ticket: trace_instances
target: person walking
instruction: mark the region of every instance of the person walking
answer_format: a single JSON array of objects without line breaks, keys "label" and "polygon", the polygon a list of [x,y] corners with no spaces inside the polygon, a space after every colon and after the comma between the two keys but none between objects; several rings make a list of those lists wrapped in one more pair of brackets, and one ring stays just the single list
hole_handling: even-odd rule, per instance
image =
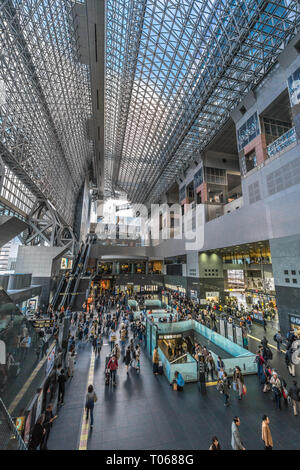
[{"label": "person walking", "polygon": [[276,408],[281,409],[281,382],[276,372],[274,372],[270,380],[270,383],[272,387],[272,391],[275,399],[276,407]]},{"label": "person walking", "polygon": [[289,372],[292,377],[295,377],[295,366],[292,361],[292,346],[290,346],[286,351],[285,357],[285,361]]},{"label": "person walking", "polygon": [[52,426],[53,421],[57,418],[57,414],[55,417],[53,414],[53,404],[49,403],[46,408],[45,415],[45,419],[43,425],[43,426],[45,430],[41,447],[42,450],[48,450],[47,445],[47,443]]},{"label": "person walking", "polygon": [[94,390],[93,385],[89,385],[88,387],[88,391],[86,397],[86,406],[85,404],[86,412],[86,419],[88,422],[89,416],[90,413],[90,426],[92,429],[94,421],[93,416],[94,405],[97,400],[97,396]]},{"label": "person walking", "polygon": [[224,362],[223,361],[220,356],[218,356],[217,363],[217,367],[218,375],[219,379],[221,379],[223,375],[225,368]]},{"label": "person walking", "polygon": [[294,416],[296,416],[298,415],[297,404],[300,400],[300,390],[297,384],[297,381],[293,380],[293,384],[290,388],[288,393],[292,401]]},{"label": "person walking", "polygon": [[76,353],[74,348],[73,350],[68,352],[68,376],[73,379],[75,366]]},{"label": "person walking", "polygon": [[154,349],[152,358],[153,370],[154,375],[158,375],[159,359],[158,347],[157,345]]},{"label": "person walking", "polygon": [[223,388],[224,402],[224,406],[228,407],[229,405],[229,399],[230,389],[231,385],[228,377],[226,372],[223,373],[223,377],[221,380]]},{"label": "person walking", "polygon": [[115,346],[115,343],[117,339],[116,333],[114,329],[112,329],[110,334],[109,341],[110,339],[111,352],[112,352]]},{"label": "person walking", "polygon": [[241,370],[239,366],[236,366],[234,371],[233,378],[234,387],[236,392],[238,392],[239,398],[241,400],[243,395],[244,381],[244,379]]},{"label": "person walking", "polygon": [[233,420],[231,428],[231,446],[233,450],[245,450],[245,448],[241,440],[239,429],[240,424],[240,420],[238,416],[237,416],[233,418]]},{"label": "person walking", "polygon": [[62,407],[64,404],[65,384],[65,383],[67,380],[67,378],[64,372],[64,369],[62,369],[59,376],[58,377],[58,383],[59,387],[58,392],[58,404],[59,402]]},{"label": "person walking", "polygon": [[269,425],[270,423],[269,417],[267,415],[263,415],[262,420],[262,439],[265,445],[265,450],[272,450],[273,448],[273,442],[271,433]]},{"label": "person walking", "polygon": [[273,338],[274,340],[277,344],[277,349],[280,354],[281,352],[281,344],[283,340],[281,334],[279,330],[274,336]]},{"label": "person walking", "polygon": [[109,361],[107,365],[107,368],[108,370],[109,368],[111,381],[113,385],[116,385],[116,372],[118,368],[118,360],[116,356],[114,354],[111,359]]},{"label": "person walking", "polygon": [[213,436],[212,439],[212,443],[209,448],[209,450],[221,450],[221,446],[220,446],[218,438],[215,436]]},{"label": "person walking", "polygon": [[124,360],[127,370],[127,374],[130,372],[128,372],[129,370],[129,366],[131,362],[131,353],[130,346],[127,347],[129,348],[127,348]]}]

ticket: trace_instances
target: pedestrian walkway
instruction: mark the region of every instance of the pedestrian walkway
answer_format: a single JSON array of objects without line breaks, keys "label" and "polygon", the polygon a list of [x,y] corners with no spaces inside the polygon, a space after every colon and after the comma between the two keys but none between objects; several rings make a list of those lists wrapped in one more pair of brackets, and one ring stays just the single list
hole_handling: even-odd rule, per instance
[{"label": "pedestrian walkway", "polygon": [[[219,394],[214,386],[208,387],[206,396],[201,395],[197,384],[186,384],[183,393],[174,392],[164,376],[153,376],[151,362],[142,349],[140,375],[131,368],[128,376],[125,365],[120,358],[116,387],[104,385],[104,371],[105,357],[110,351],[108,340],[104,338],[104,343],[100,356],[95,360],[94,375],[94,388],[98,396],[94,411],[94,428],[89,430],[86,450],[158,449],[174,450],[179,449],[195,450],[208,448],[213,435],[217,434],[223,449],[230,449],[230,427],[233,416],[238,415],[241,420],[241,435],[247,449],[262,449],[261,432],[261,418],[263,414],[269,414],[275,449],[299,449],[300,420],[293,416],[291,409],[283,407],[281,411],[276,410],[270,394],[263,394],[259,385],[257,376],[246,376],[247,396],[240,402],[231,389],[230,405],[227,409],[223,404],[223,396]],[[82,420],[92,352],[91,344],[85,344],[78,356],[74,378],[66,388],[65,405],[59,412],[59,417],[53,426],[48,443],[49,449],[79,449],[82,426]]]}]

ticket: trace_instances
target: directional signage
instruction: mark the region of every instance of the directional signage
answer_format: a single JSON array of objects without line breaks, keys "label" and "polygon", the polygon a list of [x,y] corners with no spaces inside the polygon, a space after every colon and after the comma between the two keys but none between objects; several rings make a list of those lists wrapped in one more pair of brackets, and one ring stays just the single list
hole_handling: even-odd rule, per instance
[{"label": "directional signage", "polygon": [[47,319],[43,320],[44,319],[40,320],[32,320],[33,324],[33,327],[38,329],[42,328],[46,328],[53,327],[54,325],[54,320]]}]

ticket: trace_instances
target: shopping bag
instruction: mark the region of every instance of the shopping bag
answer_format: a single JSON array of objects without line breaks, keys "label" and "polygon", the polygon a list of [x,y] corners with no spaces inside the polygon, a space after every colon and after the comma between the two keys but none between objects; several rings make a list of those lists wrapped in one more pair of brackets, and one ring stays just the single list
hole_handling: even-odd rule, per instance
[{"label": "shopping bag", "polygon": [[247,389],[245,385],[243,385],[243,392],[242,390],[243,395],[246,395],[247,391]]}]

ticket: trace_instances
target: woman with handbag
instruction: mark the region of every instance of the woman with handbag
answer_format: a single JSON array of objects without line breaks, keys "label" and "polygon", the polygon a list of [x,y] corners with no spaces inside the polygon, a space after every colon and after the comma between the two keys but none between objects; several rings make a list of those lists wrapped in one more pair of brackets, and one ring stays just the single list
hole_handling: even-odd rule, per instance
[{"label": "woman with handbag", "polygon": [[89,412],[91,417],[90,422],[90,426],[92,429],[93,425],[93,413],[94,405],[97,400],[97,396],[93,388],[93,385],[89,385],[88,390],[88,392],[86,396],[86,407],[85,405],[86,411],[86,420],[88,420],[89,416]]},{"label": "woman with handbag", "polygon": [[238,393],[240,401],[242,399],[244,386],[244,379],[241,370],[239,366],[236,366],[234,372],[233,377],[233,381],[235,385],[234,388]]}]

